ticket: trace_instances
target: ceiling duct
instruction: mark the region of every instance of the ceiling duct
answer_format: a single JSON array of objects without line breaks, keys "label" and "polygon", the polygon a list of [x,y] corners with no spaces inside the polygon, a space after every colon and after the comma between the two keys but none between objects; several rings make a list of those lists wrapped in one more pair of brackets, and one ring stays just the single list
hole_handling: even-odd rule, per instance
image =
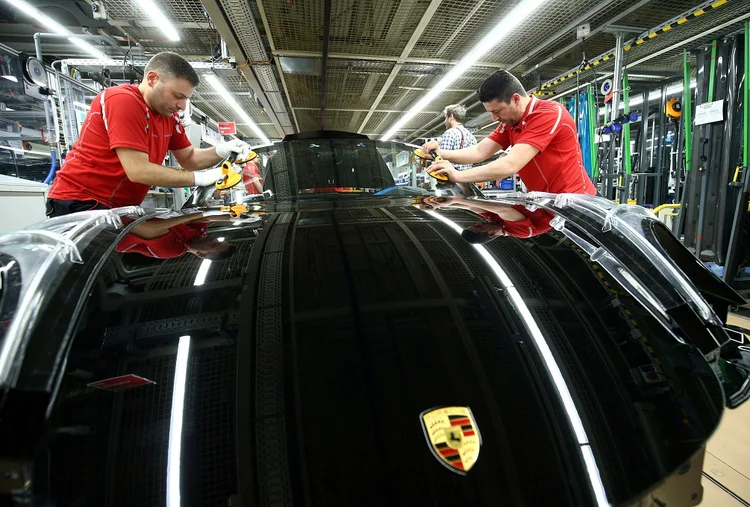
[{"label": "ceiling duct", "polygon": [[[241,71],[258,98],[269,118],[277,128],[279,137],[295,132],[289,114],[274,74],[273,65],[265,48],[249,3],[245,0],[205,0],[203,4],[216,28],[226,43],[229,50],[235,58],[237,66]],[[238,27],[237,32],[231,27]]]}]

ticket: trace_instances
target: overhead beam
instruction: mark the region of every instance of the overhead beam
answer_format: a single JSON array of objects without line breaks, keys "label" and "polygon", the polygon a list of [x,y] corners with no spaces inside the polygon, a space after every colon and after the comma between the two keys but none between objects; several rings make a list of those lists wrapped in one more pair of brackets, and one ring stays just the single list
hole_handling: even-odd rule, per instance
[{"label": "overhead beam", "polygon": [[222,8],[219,4],[219,0],[202,0],[202,3],[213,23],[214,27],[221,35],[235,59],[237,64],[251,89],[255,92],[256,96],[260,101],[268,118],[272,121],[282,139],[286,135],[281,124],[266,96],[263,89],[252,71],[250,67],[250,63],[233,30],[229,25]]},{"label": "overhead beam", "polygon": [[327,71],[328,55],[330,36],[331,11],[332,7],[332,0],[325,0],[324,7],[323,54],[322,54],[321,77],[320,108],[320,131],[325,130],[326,95],[327,85]]},{"label": "overhead beam", "polygon": [[[354,108],[327,108],[327,111],[334,112],[367,112],[371,109],[360,108],[362,109]],[[408,112],[407,110],[395,109],[378,109],[373,112],[380,113],[403,113]],[[320,108],[306,107],[295,107],[294,110],[305,111],[318,111]],[[442,114],[442,111],[423,111],[424,113],[435,114]]]},{"label": "overhead beam", "polygon": [[[373,55],[349,53],[328,53],[328,59],[356,60],[390,62],[409,64],[446,65],[456,65],[460,60],[454,60],[431,58],[422,58],[410,57],[402,60],[401,57]],[[287,50],[276,50],[271,53],[276,57],[322,58],[321,52],[311,51]],[[472,67],[479,67],[501,69],[506,68],[508,65],[490,62],[475,62]]]},{"label": "overhead beam", "polygon": [[419,24],[407,43],[392,70],[385,83],[371,106],[369,111],[362,122],[358,130],[360,134],[385,95],[406,61],[414,47],[418,41],[442,2],[442,0],[432,0],[421,19]]},{"label": "overhead beam", "polygon": [[[650,0],[641,0],[632,5],[603,24],[591,31],[588,38],[606,30],[609,26],[626,17],[652,1]],[[551,56],[537,63],[529,69],[522,73],[521,77],[524,77],[542,66],[552,62],[575,47],[583,43],[585,39],[578,39],[557,51]],[[548,46],[562,35],[556,34],[542,44]],[[511,65],[512,69],[529,59],[525,57]]]},{"label": "overhead beam", "polygon": [[[297,132],[300,131],[299,125],[288,88],[280,62],[278,58],[272,58],[275,64],[278,72],[287,101],[291,110],[292,117],[294,121]],[[275,53],[276,49],[274,40],[262,0],[256,0],[256,1],[269,45],[273,54]]]}]

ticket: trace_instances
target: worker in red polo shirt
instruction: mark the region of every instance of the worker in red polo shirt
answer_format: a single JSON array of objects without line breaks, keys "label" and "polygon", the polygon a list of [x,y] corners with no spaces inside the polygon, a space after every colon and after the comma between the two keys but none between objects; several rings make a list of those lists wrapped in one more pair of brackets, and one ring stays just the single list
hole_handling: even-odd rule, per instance
[{"label": "worker in red polo shirt", "polygon": [[[575,193],[595,195],[597,190],[585,170],[574,120],[565,108],[557,102],[542,100],[527,94],[518,79],[508,72],[500,69],[484,81],[479,90],[479,99],[495,121],[500,122],[496,130],[475,146],[457,150],[440,150],[437,141],[426,142],[422,148],[425,153],[436,151],[445,160],[433,162],[428,171],[437,174],[446,174],[451,181],[469,183],[499,180],[518,174],[528,191],[538,191],[554,193]],[[510,148],[508,155],[485,165],[462,171],[456,170],[452,164],[472,164],[486,160],[502,149]]]},{"label": "worker in red polo shirt", "polygon": [[445,196],[443,197],[431,197],[425,198],[419,208],[425,210],[430,210],[447,207],[454,209],[465,209],[481,217],[485,221],[466,227],[462,232],[462,237],[470,243],[479,244],[487,242],[500,236],[506,236],[524,239],[531,238],[549,232],[552,228],[550,223],[554,215],[541,207],[531,212],[525,205],[510,205],[484,200],[467,199],[462,196]]},{"label": "worker in red polo shirt", "polygon": [[216,261],[227,259],[234,254],[236,247],[222,238],[208,238],[208,223],[212,221],[224,221],[229,219],[229,214],[216,214],[212,212],[206,212],[163,219],[159,218],[153,218],[137,226],[119,242],[116,248],[117,253],[138,253],[144,256],[162,259],[175,258],[189,252],[201,258]]},{"label": "worker in red polo shirt", "polygon": [[[55,177],[48,193],[47,215],[51,217],[94,209],[105,209],[141,204],[151,186],[174,187],[204,186],[214,183],[221,175],[220,167],[200,172],[195,172],[215,165],[232,153],[241,153],[249,148],[247,144],[235,139],[207,149],[195,149],[187,137],[177,112],[184,110],[199,81],[199,77],[189,62],[175,53],[163,52],[153,56],[145,67],[143,80],[139,85],[125,84],[105,89],[95,97],[81,129],[80,135]],[[167,152],[171,150],[176,159],[186,171],[179,171],[162,165]]]}]

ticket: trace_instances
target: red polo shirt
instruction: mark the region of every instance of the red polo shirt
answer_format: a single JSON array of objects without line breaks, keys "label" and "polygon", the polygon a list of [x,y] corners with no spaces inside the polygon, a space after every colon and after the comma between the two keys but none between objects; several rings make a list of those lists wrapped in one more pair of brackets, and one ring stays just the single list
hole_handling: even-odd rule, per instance
[{"label": "red polo shirt", "polygon": [[168,150],[176,151],[191,146],[178,115],[163,116],[151,110],[146,104],[137,85],[125,84],[103,90],[94,99],[81,129],[81,133],[56,175],[47,197],[62,200],[94,200],[107,207],[117,207],[141,204],[151,186],[129,181],[114,148],[129,148],[148,153],[150,162],[162,165]]},{"label": "red polo shirt", "polygon": [[178,257],[187,252],[189,241],[194,238],[205,237],[207,233],[207,224],[184,223],[171,227],[166,234],[152,239],[147,239],[141,238],[131,233],[126,235],[117,246],[115,250],[121,253],[139,253],[144,256],[165,259]]},{"label": "red polo shirt", "polygon": [[568,111],[560,103],[539,99],[533,96],[521,120],[515,127],[503,122],[487,137],[505,149],[517,144],[528,144],[538,149],[539,153],[517,173],[529,191],[540,191],[554,193],[576,193],[596,195],[597,190],[586,172],[583,162],[575,123]]},{"label": "red polo shirt", "polygon": [[496,214],[491,212],[479,213],[487,222],[498,224],[503,226],[503,235],[519,238],[529,238],[543,234],[551,230],[550,222],[554,216],[551,213],[543,209],[538,209],[532,212],[522,205],[513,205],[512,208],[518,211],[527,218],[515,221],[505,220],[501,218]]}]

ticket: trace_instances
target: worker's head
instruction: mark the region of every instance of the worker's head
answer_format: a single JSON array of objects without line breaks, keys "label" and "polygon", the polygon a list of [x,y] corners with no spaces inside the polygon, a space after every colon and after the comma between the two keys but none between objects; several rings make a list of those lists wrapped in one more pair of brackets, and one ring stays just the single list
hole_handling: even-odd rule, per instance
[{"label": "worker's head", "polygon": [[491,113],[494,121],[501,121],[513,125],[520,123],[530,98],[520,81],[510,73],[504,70],[499,70],[490,75],[482,84],[478,92],[479,98],[487,111]]},{"label": "worker's head", "polygon": [[466,241],[473,244],[480,244],[485,243],[497,237],[498,236],[505,235],[505,229],[502,224],[492,223],[478,223],[464,229],[461,234]]},{"label": "worker's head", "polygon": [[224,260],[232,256],[236,250],[236,246],[223,240],[223,238],[194,238],[189,241],[188,246],[188,251],[201,258],[216,261]]},{"label": "worker's head", "polygon": [[192,95],[200,81],[197,73],[187,60],[174,52],[161,52],[152,57],[144,69],[144,77],[140,89],[148,106],[160,115],[169,116],[186,108],[188,100]]},{"label": "worker's head", "polygon": [[447,106],[444,110],[444,121],[446,128],[452,128],[459,124],[464,124],[466,117],[466,111],[465,107],[459,104],[452,104]]}]

